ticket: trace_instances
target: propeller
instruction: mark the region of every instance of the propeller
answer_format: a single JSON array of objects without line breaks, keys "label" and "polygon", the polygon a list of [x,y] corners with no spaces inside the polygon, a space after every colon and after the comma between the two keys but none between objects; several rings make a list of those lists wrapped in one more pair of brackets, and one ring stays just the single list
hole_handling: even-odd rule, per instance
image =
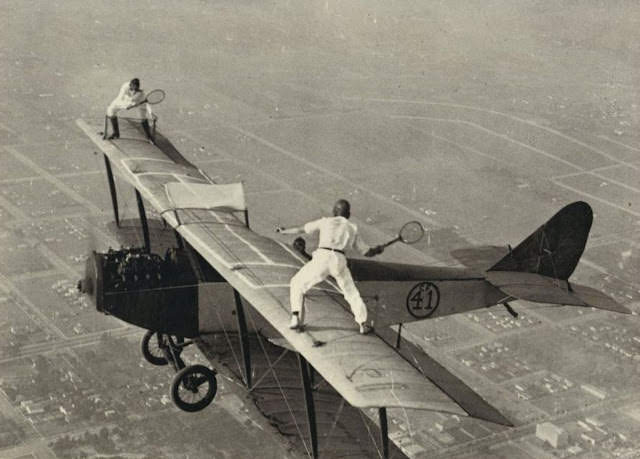
[{"label": "propeller", "polygon": [[87,234],[85,247],[86,251],[85,271],[83,277],[77,282],[77,289],[82,293],[87,295],[91,300],[95,302],[97,293],[99,270],[98,265],[100,262],[98,259],[100,253],[104,253],[110,248],[105,236],[97,228],[94,222],[89,221],[86,227]]}]

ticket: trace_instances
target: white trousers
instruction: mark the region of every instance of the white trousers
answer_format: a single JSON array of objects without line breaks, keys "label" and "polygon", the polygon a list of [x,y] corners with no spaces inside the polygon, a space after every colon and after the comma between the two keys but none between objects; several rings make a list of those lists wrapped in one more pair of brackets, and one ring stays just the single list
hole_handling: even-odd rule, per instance
[{"label": "white trousers", "polygon": [[[106,113],[108,117],[112,117],[116,116],[118,112],[122,110],[126,110],[128,105],[122,104],[118,99],[114,99],[108,107]],[[151,118],[152,116],[151,111],[147,104],[143,104],[138,106],[131,109],[130,110],[133,114],[137,114],[140,119]]]},{"label": "white trousers", "polygon": [[312,260],[307,263],[295,274],[290,283],[290,302],[292,312],[298,312],[302,320],[304,312],[303,308],[304,294],[314,286],[323,281],[330,275],[335,279],[351,309],[357,323],[365,322],[367,318],[367,309],[353,280],[347,265],[345,256],[340,253],[322,249],[313,252]]}]

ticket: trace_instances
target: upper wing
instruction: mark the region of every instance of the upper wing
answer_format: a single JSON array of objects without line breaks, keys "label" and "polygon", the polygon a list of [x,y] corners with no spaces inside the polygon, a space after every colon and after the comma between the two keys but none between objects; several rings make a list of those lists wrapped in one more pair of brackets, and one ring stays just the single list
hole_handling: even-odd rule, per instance
[{"label": "upper wing", "polygon": [[190,244],[283,335],[340,394],[352,405],[360,408],[385,406],[390,407],[420,408],[460,414],[466,413],[390,347],[375,335],[361,336],[341,294],[331,284],[323,283],[306,295],[305,331],[301,333],[288,329],[290,316],[289,297],[289,281],[305,261],[284,245],[255,233],[228,212],[191,210],[183,213],[183,223],[177,229]]},{"label": "upper wing", "polygon": [[283,244],[254,233],[229,211],[192,209],[173,211],[164,186],[170,182],[212,183],[205,174],[189,164],[177,164],[152,145],[136,143],[134,157],[130,156],[124,141],[106,142],[84,121],[78,119],[78,124],[109,158],[115,167],[203,257],[271,323],[350,404],[359,408],[376,407],[397,407],[427,409],[464,415],[465,411],[376,335],[361,336],[340,292],[327,282],[310,291],[307,297],[306,332],[299,333],[288,328],[290,315],[289,298],[289,280],[306,261]]},{"label": "upper wing", "polygon": [[[171,207],[165,192],[165,185],[172,182],[193,183],[214,183],[203,172],[190,163],[163,137],[157,132],[156,137],[156,146],[140,140],[146,138],[138,133],[134,133],[135,138],[122,138],[112,141],[103,140],[96,126],[91,126],[81,119],[77,119],[76,123],[107,156],[110,160],[113,167],[127,180],[160,212]],[[122,130],[124,133],[128,130],[138,131],[136,124],[127,121]]]}]

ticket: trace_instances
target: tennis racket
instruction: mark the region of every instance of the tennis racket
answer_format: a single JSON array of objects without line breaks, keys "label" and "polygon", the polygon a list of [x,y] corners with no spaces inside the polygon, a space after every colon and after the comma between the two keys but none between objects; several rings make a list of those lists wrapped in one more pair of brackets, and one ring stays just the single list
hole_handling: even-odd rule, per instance
[{"label": "tennis racket", "polygon": [[424,235],[424,229],[421,223],[417,221],[412,221],[403,225],[398,234],[397,237],[382,245],[382,247],[387,247],[395,243],[400,241],[406,244],[413,244],[421,240]]},{"label": "tennis racket", "polygon": [[163,101],[165,97],[165,92],[160,89],[155,89],[148,93],[146,97],[143,101],[137,103],[129,108],[133,108],[146,103],[153,105],[157,104]]}]

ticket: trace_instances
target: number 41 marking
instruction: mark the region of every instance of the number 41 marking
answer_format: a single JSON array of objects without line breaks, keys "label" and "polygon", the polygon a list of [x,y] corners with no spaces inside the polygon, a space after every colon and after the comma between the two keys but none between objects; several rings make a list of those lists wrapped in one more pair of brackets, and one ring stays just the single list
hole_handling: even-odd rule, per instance
[{"label": "number 41 marking", "polygon": [[[410,301],[414,303],[412,309],[432,309],[433,294],[433,290],[430,285],[423,284],[418,288],[416,292],[411,296]],[[425,299],[425,290],[426,292],[426,303],[423,307],[423,302]]]},{"label": "number 41 marking", "polygon": [[425,318],[431,315],[435,311],[439,304],[440,298],[440,294],[436,285],[430,282],[423,282],[414,286],[409,293],[407,297],[407,311],[413,316],[417,318]]}]

